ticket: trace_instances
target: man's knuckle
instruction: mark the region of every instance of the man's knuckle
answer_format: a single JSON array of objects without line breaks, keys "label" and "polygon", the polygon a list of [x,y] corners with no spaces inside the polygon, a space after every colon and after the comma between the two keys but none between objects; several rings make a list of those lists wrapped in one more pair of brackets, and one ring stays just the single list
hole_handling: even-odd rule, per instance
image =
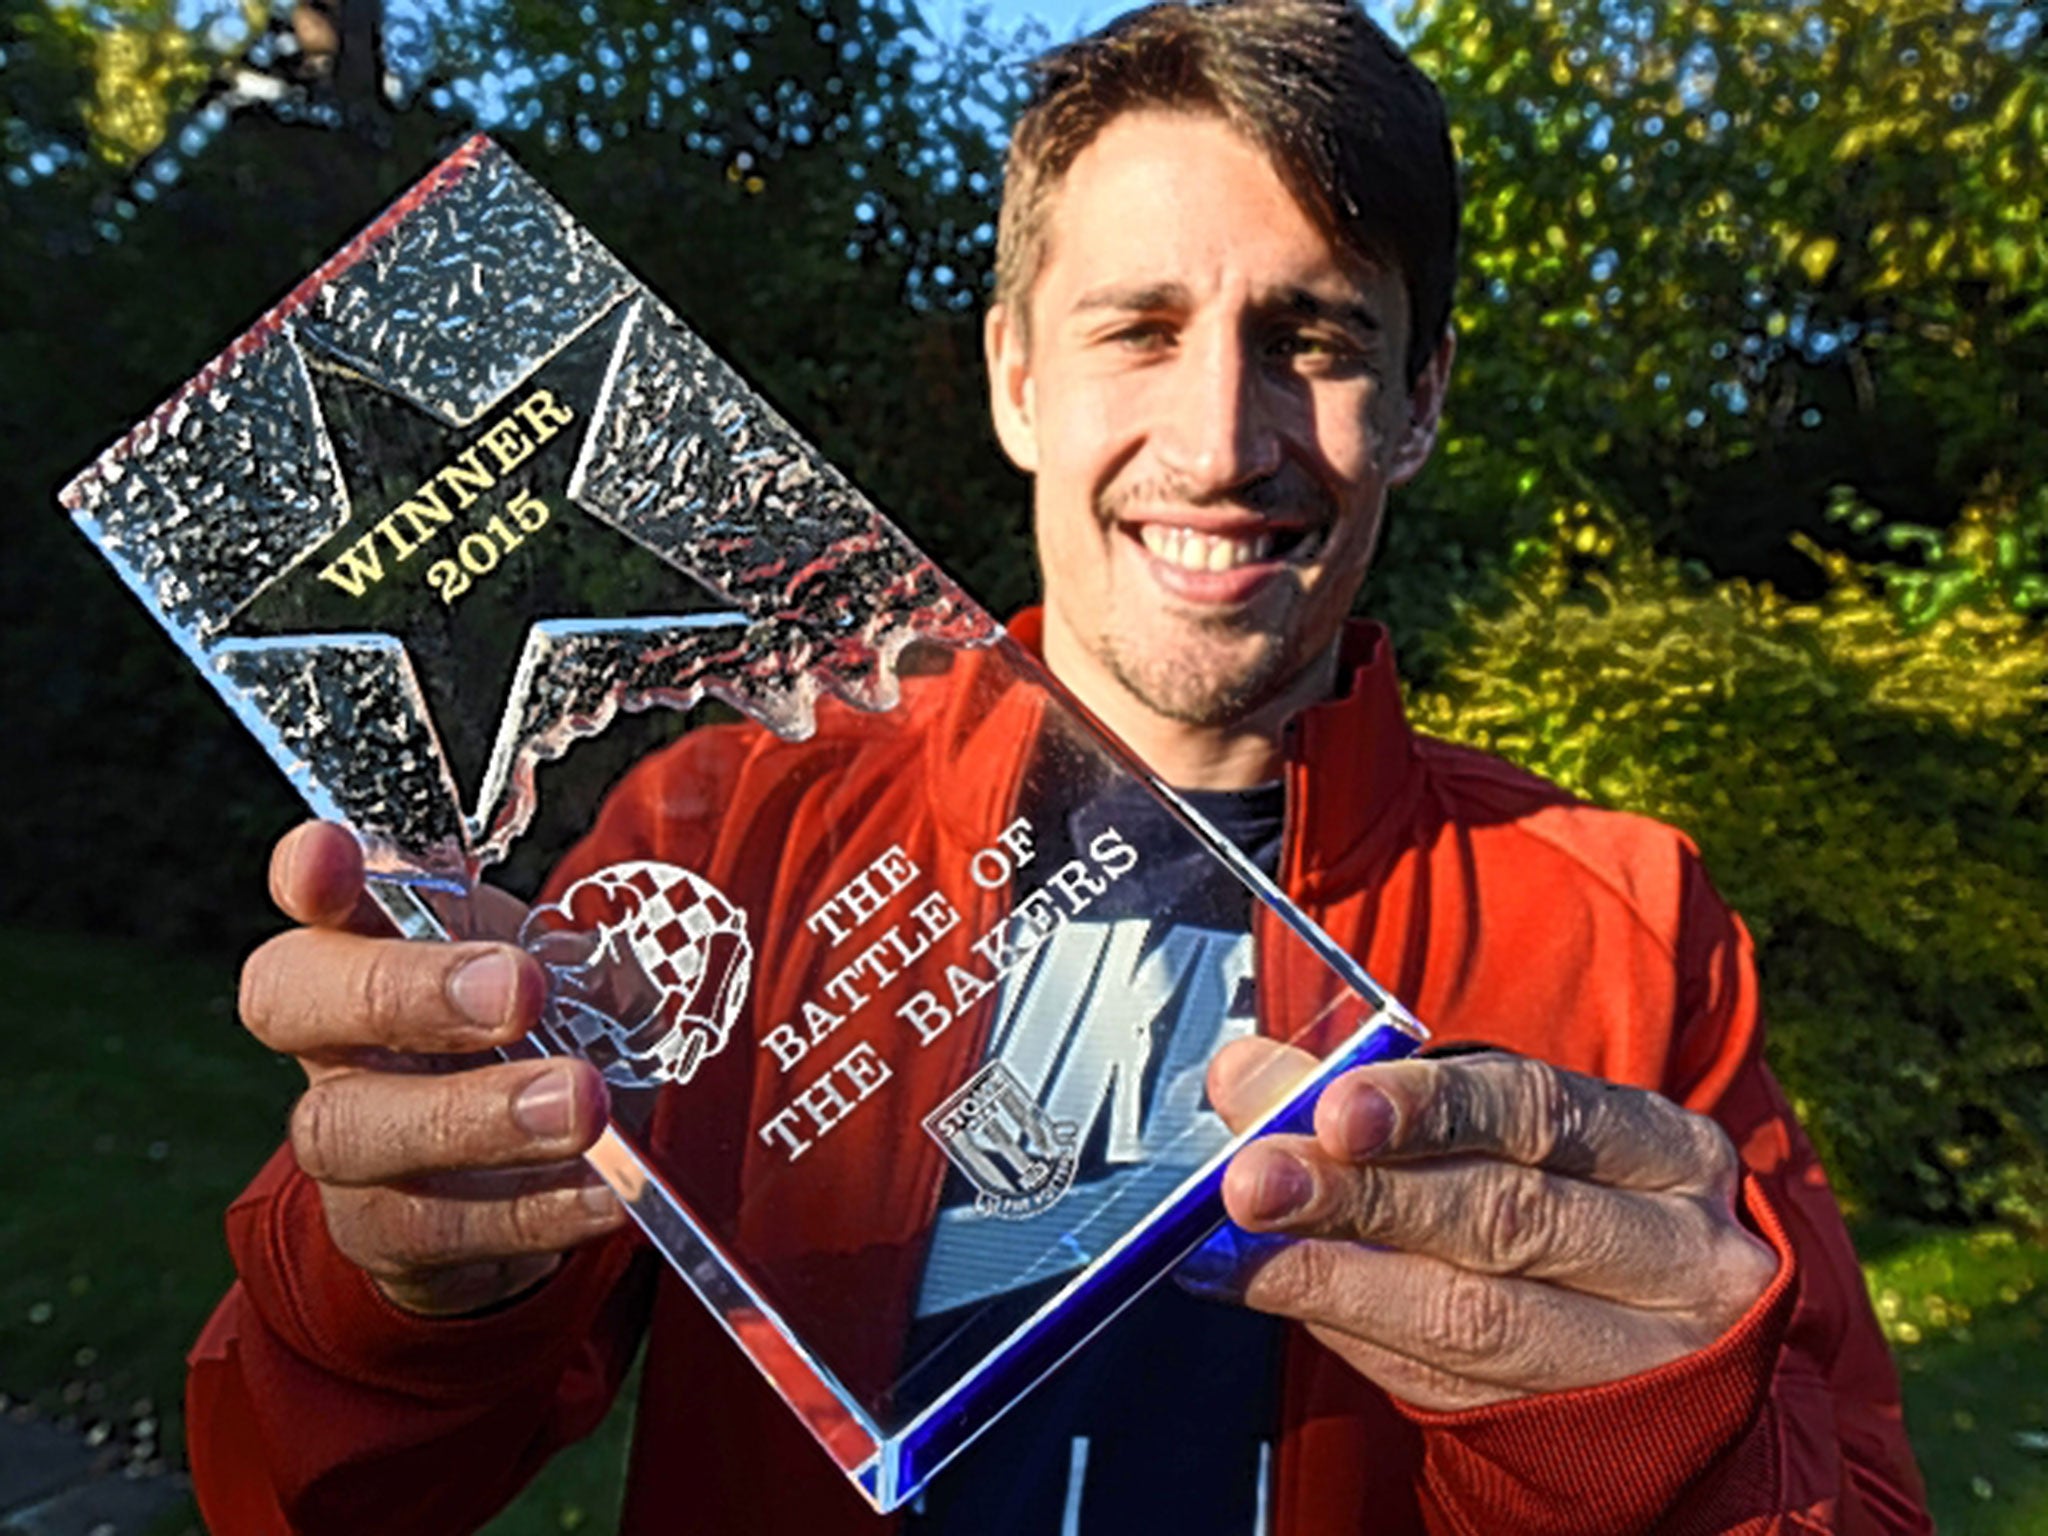
[{"label": "man's knuckle", "polygon": [[1405,1380],[1398,1394],[1414,1402],[1431,1403],[1454,1409],[1470,1405],[1474,1386],[1473,1378],[1465,1372],[1433,1362],[1403,1359],[1398,1367]]},{"label": "man's knuckle", "polygon": [[405,1273],[411,1274],[456,1263],[468,1255],[472,1218],[469,1203],[407,1191],[398,1193],[393,1209],[391,1252]]},{"label": "man's knuckle", "polygon": [[1534,1268],[1553,1253],[1558,1239],[1555,1202],[1544,1179],[1527,1170],[1503,1163],[1486,1170],[1475,1203],[1480,1225],[1480,1240],[1489,1268],[1501,1273],[1519,1274]]},{"label": "man's knuckle", "polygon": [[1390,1236],[1389,1228],[1398,1220],[1392,1177],[1376,1168],[1362,1167],[1350,1171],[1344,1203],[1344,1222],[1354,1237],[1374,1242]]},{"label": "man's knuckle", "polygon": [[401,945],[379,944],[369,947],[363,960],[358,984],[360,1003],[365,1019],[380,1040],[391,1039],[418,1005],[412,967],[415,957]]},{"label": "man's knuckle", "polygon": [[382,1246],[360,1246],[354,1251],[344,1249],[344,1255],[361,1270],[375,1280],[391,1284],[401,1283],[418,1274],[418,1266],[407,1256]]},{"label": "man's knuckle", "polygon": [[1470,1099],[1470,1073],[1459,1071],[1457,1063],[1425,1063],[1427,1076],[1422,1079],[1424,1096],[1416,1122],[1415,1135],[1404,1139],[1415,1150],[1433,1152],[1451,1150],[1461,1146],[1469,1139],[1472,1123]]},{"label": "man's knuckle", "polygon": [[437,1083],[434,1091],[426,1094],[417,1111],[417,1127],[429,1160],[435,1167],[456,1167],[478,1155],[476,1147],[478,1118],[471,1094],[458,1078],[448,1078]]},{"label": "man's knuckle", "polygon": [[303,1172],[316,1182],[327,1182],[333,1178],[347,1142],[350,1118],[341,1094],[330,1084],[316,1084],[305,1091],[293,1106],[288,1123],[288,1137],[294,1156]]},{"label": "man's knuckle", "polygon": [[239,973],[237,993],[237,1015],[245,1027],[257,1032],[263,1013],[264,997],[264,982],[261,972],[263,950],[259,948],[244,963]]},{"label": "man's knuckle", "polygon": [[362,1239],[363,1215],[361,1201],[342,1197],[353,1192],[322,1189],[323,1211],[329,1235],[339,1253],[360,1267],[365,1267],[366,1248]]},{"label": "man's knuckle", "polygon": [[1689,1115],[1695,1163],[1705,1188],[1716,1193],[1732,1189],[1739,1177],[1741,1168],[1740,1158],[1732,1139],[1723,1127],[1706,1116]]},{"label": "man's knuckle", "polygon": [[1473,1365],[1503,1355],[1513,1343],[1513,1306],[1505,1289],[1489,1276],[1455,1270],[1426,1300],[1422,1320],[1424,1345],[1435,1358]]},{"label": "man's knuckle", "polygon": [[1764,1244],[1739,1227],[1725,1230],[1716,1246],[1709,1272],[1714,1276],[1718,1311],[1729,1321],[1744,1314],[1777,1274],[1778,1256]]},{"label": "man's knuckle", "polygon": [[285,936],[281,935],[267,941],[251,953],[241,969],[237,1000],[238,1014],[244,1025],[261,1039],[267,1039],[274,1017],[274,1005],[277,992],[274,979],[280,966],[282,942]]},{"label": "man's knuckle", "polygon": [[1337,1244],[1314,1240],[1293,1241],[1274,1260],[1262,1266],[1247,1289],[1246,1301],[1264,1310],[1291,1314],[1310,1314],[1324,1309],[1337,1283]]},{"label": "man's knuckle", "polygon": [[1762,1242],[1752,1239],[1744,1245],[1748,1255],[1746,1262],[1752,1301],[1766,1290],[1776,1281],[1782,1267],[1779,1255]]},{"label": "man's knuckle", "polygon": [[421,1268],[419,1261],[402,1237],[388,1232],[378,1232],[374,1237],[366,1233],[359,1237],[355,1251],[346,1255],[364,1272],[377,1280],[388,1283],[401,1283],[415,1276]]},{"label": "man's knuckle", "polygon": [[552,1246],[554,1203],[547,1192],[530,1190],[517,1193],[505,1203],[504,1219],[507,1252],[517,1254],[541,1252]]},{"label": "man's knuckle", "polygon": [[376,1189],[329,1191],[326,1206],[329,1233],[338,1251],[359,1269],[382,1281],[401,1280],[409,1271],[407,1263],[393,1245],[392,1191]]},{"label": "man's knuckle", "polygon": [[1513,1151],[1529,1164],[1541,1166],[1575,1165],[1586,1140],[1586,1107],[1563,1073],[1545,1063],[1523,1057],[1514,1063],[1515,1073],[1512,1082],[1510,1118],[1515,1130],[1510,1138]]}]

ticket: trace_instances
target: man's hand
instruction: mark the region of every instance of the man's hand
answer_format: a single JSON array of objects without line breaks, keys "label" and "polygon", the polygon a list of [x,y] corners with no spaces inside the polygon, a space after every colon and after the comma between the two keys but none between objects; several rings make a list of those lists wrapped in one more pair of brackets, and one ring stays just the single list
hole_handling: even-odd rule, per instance
[{"label": "man's hand", "polygon": [[246,1026],[266,1046],[299,1059],[310,1084],[291,1115],[290,1140],[300,1166],[319,1186],[332,1239],[397,1305],[422,1314],[464,1314],[516,1296],[558,1267],[564,1251],[623,1224],[621,1205],[579,1156],[602,1132],[608,1103],[599,1073],[581,1060],[500,1063],[485,1053],[518,1039],[536,1023],[546,979],[538,962],[510,944],[424,944],[373,935],[390,932],[365,894],[361,853],[352,835],[331,824],[313,823],[281,838],[271,863],[271,894],[283,912],[305,926],[274,937],[252,954],[241,976],[241,1013]]},{"label": "man's hand", "polygon": [[[1420,1408],[1449,1411],[1616,1380],[1669,1362],[1714,1342],[1751,1307],[1776,1274],[1776,1255],[1736,1219],[1738,1158],[1721,1128],[1657,1095],[1562,1071],[1531,1059],[1491,1054],[1363,1067],[1332,1082],[1317,1102],[1314,1136],[1267,1136],[1241,1151],[1225,1174],[1224,1199],[1231,1218],[1248,1231],[1286,1235],[1250,1274],[1234,1277],[1248,1306],[1308,1323],[1319,1340],[1391,1394]],[[1234,1129],[1245,1126],[1312,1063],[1298,1050],[1255,1038],[1225,1048],[1210,1067],[1210,1098]]]}]

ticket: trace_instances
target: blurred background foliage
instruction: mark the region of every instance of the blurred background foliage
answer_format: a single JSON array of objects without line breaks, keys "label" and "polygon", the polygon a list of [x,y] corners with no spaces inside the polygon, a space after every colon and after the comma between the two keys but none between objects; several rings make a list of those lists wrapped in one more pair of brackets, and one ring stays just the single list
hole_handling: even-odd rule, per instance
[{"label": "blurred background foliage", "polygon": [[1946,527],[1966,505],[1985,504],[2010,521],[2016,496],[2040,482],[2048,446],[2048,237],[2040,220],[2047,116],[2036,6],[1944,0],[1802,0],[1735,6],[1711,0],[1544,0],[1520,7],[1449,0],[1424,7],[1414,53],[1450,96],[1469,188],[1463,415],[1431,492],[1434,521],[1484,543],[1507,513],[1517,537],[1543,539],[1548,510],[1588,495],[1627,508],[1661,547],[1702,560],[1716,575],[1753,575],[1812,593],[1819,578],[1789,536],[1841,537],[1826,517],[1836,486],[1898,522]]},{"label": "blurred background foliage", "polygon": [[1489,747],[1590,796],[1686,827],[1756,934],[1773,1026],[1773,1054],[1853,1214],[2005,1219],[2039,1235],[2048,1214],[2048,443],[2048,86],[2040,5],[1917,0],[1795,0],[1778,4],[1439,1],[1418,10],[1414,52],[1450,96],[1470,192],[1460,374],[1442,456],[1406,505],[1378,587],[1404,638],[1430,727]]},{"label": "blurred background foliage", "polygon": [[1846,556],[1807,546],[1827,585],[1807,602],[1742,577],[1716,580],[1648,548],[1636,531],[1571,513],[1550,543],[1483,608],[1472,608],[1434,687],[1415,701],[1421,727],[1483,745],[1602,802],[1637,809],[1687,829],[1755,936],[1771,1022],[1770,1057],[1822,1152],[1851,1216],[2000,1217],[2037,1232],[2048,1226],[2048,1030],[2043,1029],[2048,930],[2040,918],[2048,868],[2048,741],[2042,734],[2044,647],[2039,623],[1996,601],[1959,605],[1921,625],[1906,624],[1878,578]]},{"label": "blurred background foliage", "polygon": [[[2048,1230],[2048,804],[2048,564],[2048,83],[2039,0],[1530,0],[1420,0],[1399,27],[1450,99],[1470,197],[1459,371],[1439,460],[1399,506],[1365,604],[1394,623],[1422,718],[1600,798],[1689,828],[1760,940],[1779,1063],[1858,1211]],[[284,786],[55,512],[53,489],[466,133],[486,126],[989,605],[1006,611],[1032,594],[1025,488],[996,452],[980,398],[978,307],[989,283],[1003,126],[1035,45],[976,14],[940,41],[909,0],[737,0],[715,5],[537,0],[0,0],[0,428],[10,540],[0,586],[9,621],[5,922],[234,952],[264,930],[263,853],[296,812]]]}]

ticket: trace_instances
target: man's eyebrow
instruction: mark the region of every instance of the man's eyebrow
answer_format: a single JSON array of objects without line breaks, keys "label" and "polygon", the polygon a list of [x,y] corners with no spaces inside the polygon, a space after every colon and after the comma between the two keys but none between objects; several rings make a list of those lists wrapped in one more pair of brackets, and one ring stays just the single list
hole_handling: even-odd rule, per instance
[{"label": "man's eyebrow", "polygon": [[[1108,311],[1135,313],[1182,309],[1192,304],[1188,288],[1179,282],[1165,280],[1156,282],[1109,283],[1086,292],[1073,304],[1073,313]],[[1278,293],[1276,307],[1295,317],[1306,319],[1332,319],[1364,335],[1377,335],[1383,328],[1376,312],[1364,301],[1326,296],[1296,285]]]},{"label": "man's eyebrow", "polygon": [[1304,288],[1297,287],[1287,290],[1282,296],[1284,307],[1291,313],[1305,319],[1331,318],[1361,333],[1376,334],[1383,329],[1377,314],[1369,305],[1361,301],[1328,298]]},{"label": "man's eyebrow", "polygon": [[1178,282],[1162,281],[1154,283],[1143,282],[1107,284],[1084,293],[1073,305],[1075,313],[1110,309],[1121,312],[1143,312],[1187,307],[1189,301],[1187,288]]}]

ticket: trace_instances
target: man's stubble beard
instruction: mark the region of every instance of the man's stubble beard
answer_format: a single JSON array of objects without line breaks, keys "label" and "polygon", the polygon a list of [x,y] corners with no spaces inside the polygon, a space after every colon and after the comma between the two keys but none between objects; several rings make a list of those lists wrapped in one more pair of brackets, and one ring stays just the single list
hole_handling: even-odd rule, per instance
[{"label": "man's stubble beard", "polygon": [[1264,629],[1219,618],[1183,620],[1196,630],[1240,640],[1256,634],[1264,643],[1253,647],[1246,662],[1234,666],[1197,639],[1194,656],[1144,654],[1105,622],[1096,634],[1096,654],[1111,678],[1153,713],[1180,724],[1208,728],[1229,725],[1248,717],[1290,685],[1296,670],[1281,637]]}]

